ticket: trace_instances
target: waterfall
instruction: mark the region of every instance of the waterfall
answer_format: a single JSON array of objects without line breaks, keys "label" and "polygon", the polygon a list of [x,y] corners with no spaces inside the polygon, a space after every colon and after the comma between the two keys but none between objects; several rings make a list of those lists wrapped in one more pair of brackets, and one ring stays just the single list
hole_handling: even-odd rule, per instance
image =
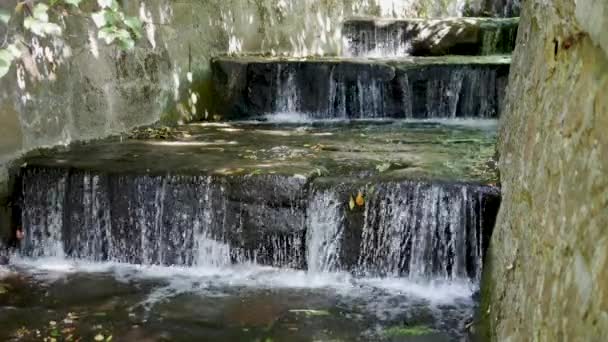
[{"label": "waterfall", "polygon": [[[498,56],[471,57],[473,61],[463,63],[460,57],[451,57],[445,60],[419,57],[400,60],[374,60],[363,63],[357,60],[325,61],[286,61],[250,62],[246,78],[236,84],[225,84],[232,96],[226,104],[235,117],[241,119],[264,115],[268,120],[286,113],[301,114],[292,117],[321,119],[434,118],[494,118],[498,116],[500,100],[508,79],[509,58]],[[243,68],[242,63],[229,58],[214,60],[214,68],[228,73],[226,79],[233,79],[232,73]],[[247,89],[262,89],[255,94]]]},{"label": "waterfall", "polygon": [[[67,257],[98,261],[109,261],[149,265],[224,266],[234,262],[260,262],[275,266],[301,267],[303,258],[303,233],[297,230],[285,232],[273,229],[272,215],[248,209],[249,203],[231,202],[227,195],[224,180],[206,176],[177,176],[111,175],[42,168],[26,170],[24,176],[23,201],[23,222],[27,233],[23,252],[31,257]],[[298,222],[290,222],[295,228]]]},{"label": "waterfall", "polygon": [[344,192],[345,184],[331,186],[324,190],[304,189],[285,197],[273,191],[267,193],[276,199],[259,196],[260,186],[286,189],[296,179],[282,176],[260,180],[253,178],[228,179],[209,176],[161,176],[93,173],[41,168],[32,168],[24,171],[23,204],[23,217],[26,239],[23,253],[33,257],[68,257],[100,262],[107,261],[148,265],[167,265],[225,267],[235,263],[255,263],[280,267],[305,268],[314,273],[345,271],[363,275],[453,279],[458,278],[479,279],[482,262],[483,234],[492,224],[497,206],[487,201],[498,196],[486,187],[466,184],[430,183],[409,181],[380,183],[367,193],[365,205],[351,208]]},{"label": "waterfall", "polygon": [[340,250],[342,241],[344,226],[344,216],[343,212],[344,204],[340,202],[335,193],[329,190],[315,192],[311,197],[307,215],[306,252],[308,270],[314,273],[335,271],[340,270]]},{"label": "waterfall", "polygon": [[364,273],[381,274],[394,276],[407,275],[412,278],[438,277],[448,279],[471,277],[475,279],[479,278],[481,266],[482,203],[474,187],[463,185],[448,185],[411,182],[383,184],[374,191],[381,192],[383,196],[373,196],[366,207],[359,265],[359,270]]},{"label": "waterfall", "polygon": [[64,220],[63,209],[64,198],[66,191],[67,176],[62,172],[46,172],[42,175],[43,171],[33,172],[32,181],[24,182],[23,191],[23,198],[24,206],[22,222],[29,230],[24,243],[30,254],[35,257],[43,256],[62,257],[64,254],[63,241],[63,233],[62,229]]},{"label": "waterfall", "polygon": [[276,89],[275,104],[273,112],[278,113],[296,113],[301,111],[299,105],[300,101],[300,97],[298,93],[298,87],[296,83],[296,76],[295,71],[290,68],[289,65],[285,66],[279,63],[276,69]]},{"label": "waterfall", "polygon": [[[193,263],[197,266],[222,267],[230,265],[231,261],[231,246],[227,243],[214,236],[213,227],[216,220],[214,216],[215,213],[213,207],[208,204],[212,203],[212,181],[211,177],[207,177],[202,199],[202,214],[195,221],[193,227],[195,234],[195,248],[196,258]],[[222,202],[223,210],[225,213],[225,202]]]}]

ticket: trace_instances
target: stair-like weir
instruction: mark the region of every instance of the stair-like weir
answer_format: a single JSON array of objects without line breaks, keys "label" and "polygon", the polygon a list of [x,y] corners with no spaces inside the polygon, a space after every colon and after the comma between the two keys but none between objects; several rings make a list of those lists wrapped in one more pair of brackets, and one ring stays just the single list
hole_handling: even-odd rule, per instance
[{"label": "stair-like weir", "polygon": [[[67,320],[87,302],[93,310],[110,308],[113,326],[128,336],[127,340],[146,340],[149,336],[133,335],[133,327],[145,326],[151,340],[405,340],[412,335],[427,335],[434,340],[461,340],[476,304],[472,296],[480,281],[483,260],[500,202],[494,157],[495,127],[506,85],[518,19],[475,19],[417,20],[352,19],[344,23],[345,56],[301,58],[249,56],[217,56],[211,64],[219,114],[226,119],[245,119],[239,122],[197,123],[165,130],[161,140],[150,128],[133,134],[32,153],[20,169],[15,199],[20,204],[25,238],[12,265],[43,285],[25,289],[26,296],[54,299],[66,292],[78,299],[74,306],[64,297]],[[282,113],[302,115],[305,122],[275,124],[273,118]],[[42,324],[58,319],[38,310]],[[56,282],[58,270],[68,275]],[[349,119],[384,119],[363,121]]]},{"label": "stair-like weir", "polygon": [[[495,137],[495,122],[462,121],[430,122],[377,122],[286,124],[261,123],[197,124],[176,128],[167,141],[114,138],[34,153],[19,170],[21,184],[14,197],[20,202],[25,238],[13,265],[55,293],[72,292],[80,302],[92,302],[109,294],[124,303],[114,315],[129,315],[123,328],[129,330],[133,324],[161,330],[177,339],[186,335],[230,340],[234,336],[279,336],[304,321],[318,328],[298,332],[308,341],[312,330],[319,339],[375,340],[387,337],[389,327],[424,325],[441,341],[463,336],[464,325],[476,305],[472,297],[479,281],[483,258],[500,200],[493,168],[486,170]],[[268,321],[259,322],[247,313],[268,311]],[[190,319],[204,316],[203,327]],[[103,286],[86,286],[92,282],[103,282]]]},{"label": "stair-like weir", "polygon": [[346,271],[369,276],[408,276],[412,278],[479,279],[484,238],[490,231],[496,211],[498,194],[490,187],[467,185],[403,181],[379,184],[369,193],[365,209],[350,211],[348,200],[337,189],[309,190],[297,179],[277,176],[274,181],[299,187],[305,194],[294,194],[292,198],[251,197],[252,202],[229,199],[236,191],[226,179],[209,176],[156,176],[110,175],[34,168],[26,171],[23,180],[23,221],[28,230],[25,252],[32,256],[64,256],[83,259],[150,265],[206,265],[227,266],[233,263],[249,262],[279,267],[306,268],[313,272]]},{"label": "stair-like weir", "polygon": [[510,56],[456,56],[374,60],[321,58],[317,59],[301,59],[245,57],[228,57],[215,59],[212,64],[216,88],[224,96],[222,105],[229,118],[248,118],[277,113],[302,113],[317,119],[430,118],[461,118],[465,117],[496,118],[502,102],[508,76]]}]

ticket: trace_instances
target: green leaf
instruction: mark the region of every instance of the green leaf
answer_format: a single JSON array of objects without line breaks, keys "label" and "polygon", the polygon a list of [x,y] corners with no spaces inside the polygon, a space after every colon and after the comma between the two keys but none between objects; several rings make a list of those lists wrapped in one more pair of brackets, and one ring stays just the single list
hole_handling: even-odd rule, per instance
[{"label": "green leaf", "polygon": [[112,6],[114,1],[112,0],[97,0],[98,4],[101,8],[108,8]]},{"label": "green leaf", "polygon": [[33,12],[33,17],[39,21],[44,22],[48,22],[49,17],[47,12],[49,7],[45,4],[43,3],[39,3],[34,7]]},{"label": "green leaf", "polygon": [[65,3],[72,5],[76,7],[79,7],[79,4],[83,1],[81,0],[64,0]]},{"label": "green leaf", "polygon": [[123,49],[124,50],[129,50],[133,48],[134,48],[135,44],[134,40],[129,37],[130,38],[119,38],[119,47]]},{"label": "green leaf", "polygon": [[136,17],[126,17],[124,20],[124,24],[129,28],[130,28],[136,37],[137,38],[141,37],[142,22]]},{"label": "green leaf", "polygon": [[105,44],[110,44],[114,42],[118,37],[115,27],[107,26],[102,28],[101,28],[98,33],[98,38],[104,40]]},{"label": "green leaf", "polygon": [[104,13],[104,18],[107,26],[108,25],[115,25],[119,20],[117,17],[117,13],[111,10],[105,10]]},{"label": "green leaf", "polygon": [[7,24],[9,24],[8,23],[10,19],[11,15],[10,11],[4,9],[0,9],[0,22]]},{"label": "green leaf", "polygon": [[14,58],[13,55],[9,51],[5,49],[1,49],[0,52],[0,78],[6,75],[10,69],[11,64]]},{"label": "green leaf", "polygon": [[49,35],[58,36],[62,34],[62,30],[60,26],[54,23],[40,21],[33,17],[27,17],[24,21],[24,27],[29,30],[36,35],[44,37]]},{"label": "green leaf", "polygon": [[99,11],[101,12],[96,12],[91,14],[92,19],[97,27],[98,28],[100,28],[106,26],[107,23],[105,17],[105,11]]},{"label": "green leaf", "polygon": [[13,59],[19,58],[21,56],[22,52],[17,46],[16,44],[9,44],[6,49],[13,57]]}]

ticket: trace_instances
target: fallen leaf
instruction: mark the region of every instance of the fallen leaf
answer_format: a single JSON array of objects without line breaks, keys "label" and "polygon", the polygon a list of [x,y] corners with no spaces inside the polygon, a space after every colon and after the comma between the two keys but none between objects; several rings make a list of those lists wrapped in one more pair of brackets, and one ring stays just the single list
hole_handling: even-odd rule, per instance
[{"label": "fallen leaf", "polygon": [[361,207],[362,206],[364,206],[365,202],[364,196],[363,195],[361,191],[360,190],[356,198],[356,204]]},{"label": "fallen leaf", "polygon": [[94,338],[94,340],[99,342],[104,340],[104,336],[101,334],[97,334]]},{"label": "fallen leaf", "polygon": [[352,196],[350,196],[349,205],[350,210],[353,210],[355,206],[355,201]]}]

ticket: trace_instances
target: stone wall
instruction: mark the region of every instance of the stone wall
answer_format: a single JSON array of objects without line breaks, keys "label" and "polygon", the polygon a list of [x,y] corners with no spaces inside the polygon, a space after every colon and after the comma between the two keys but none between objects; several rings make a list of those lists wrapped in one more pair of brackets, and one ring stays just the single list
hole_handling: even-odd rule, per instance
[{"label": "stone wall", "polygon": [[512,65],[506,106],[502,115],[499,147],[503,200],[486,264],[481,309],[488,337],[497,341],[601,341],[608,335],[608,134],[608,43],[605,29],[608,25],[608,4],[599,0],[547,0],[526,2],[523,9],[517,46]]}]

